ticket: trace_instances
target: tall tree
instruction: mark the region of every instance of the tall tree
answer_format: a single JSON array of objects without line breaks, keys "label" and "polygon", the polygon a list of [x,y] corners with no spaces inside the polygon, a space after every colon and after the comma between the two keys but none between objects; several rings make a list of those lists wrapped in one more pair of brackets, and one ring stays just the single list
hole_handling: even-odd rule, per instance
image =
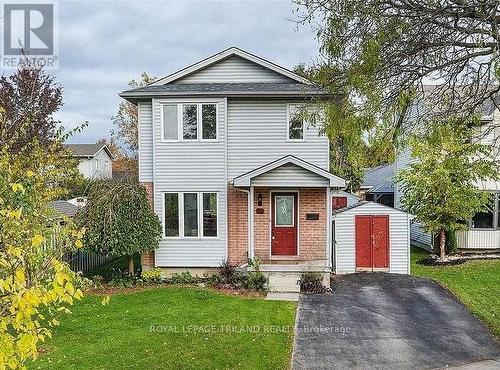
[{"label": "tall tree", "polygon": [[[356,112],[356,108],[346,94],[342,94],[343,89],[339,85],[336,89],[336,99],[319,99],[313,102],[314,107],[308,117],[311,122],[321,122],[321,128],[330,139],[330,170],[349,181],[349,191],[355,191],[359,189],[365,168],[394,161],[394,147],[391,142],[391,137],[383,130],[376,126],[376,122],[372,116]],[[312,81],[322,84],[327,82],[330,71],[323,66],[307,66],[301,64],[294,67],[294,72]],[[314,114],[320,112],[322,114]]]},{"label": "tall tree", "polygon": [[500,176],[498,170],[500,162],[493,147],[489,145],[484,145],[476,140],[471,140],[476,131],[460,118],[451,118],[445,121],[434,122],[429,126],[429,130],[422,135],[414,135],[410,140],[410,146],[412,154],[416,161],[398,174],[397,180],[401,185],[403,195],[401,201],[403,208],[416,217],[428,232],[439,235],[440,258],[444,258],[446,253],[446,234],[467,228],[467,221],[472,218],[475,214],[488,208],[490,200],[490,194],[477,188],[477,183],[486,180],[498,180]]},{"label": "tall tree", "polygon": [[9,77],[4,76],[0,77],[0,106],[3,110],[3,118],[0,123],[0,147],[4,147],[8,143],[10,149],[16,151],[31,142],[35,138],[45,147],[55,140],[58,122],[53,118],[53,114],[62,106],[62,87],[56,82],[54,77],[47,75],[41,68],[22,67]]},{"label": "tall tree", "polygon": [[[373,116],[378,123],[387,120],[390,113],[401,111],[401,103],[410,95],[423,95],[425,80],[440,86],[425,97],[428,103],[433,109],[433,114],[441,113],[444,118],[451,113],[467,117],[478,110],[485,100],[495,98],[500,91],[500,2],[496,0],[455,1],[451,0],[347,0],[295,0],[299,22],[314,24],[321,47],[318,64],[323,71],[320,82],[333,92],[345,94],[355,108],[354,113]],[[392,124],[399,131],[403,115],[398,114]]]},{"label": "tall tree", "polygon": [[[117,133],[113,132],[112,135],[117,143],[123,143],[125,146],[124,154],[133,158],[137,159],[138,153],[138,117],[137,106],[127,101],[122,101],[119,105],[117,115],[112,118],[113,122],[117,127]],[[132,79],[128,84],[130,88],[136,88],[144,86],[153,82],[156,78],[148,75],[147,73],[143,72],[138,80]]]}]

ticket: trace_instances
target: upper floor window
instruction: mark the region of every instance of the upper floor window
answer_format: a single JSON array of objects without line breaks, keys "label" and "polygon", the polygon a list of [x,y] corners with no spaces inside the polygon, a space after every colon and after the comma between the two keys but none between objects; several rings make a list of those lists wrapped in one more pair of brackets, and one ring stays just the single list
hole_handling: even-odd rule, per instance
[{"label": "upper floor window", "polygon": [[288,107],[287,122],[287,140],[294,141],[300,141],[304,140],[304,122],[300,106],[291,104]]},{"label": "upper floor window", "polygon": [[217,105],[214,103],[185,103],[183,104],[167,104],[163,105],[162,118],[162,136],[163,140],[175,141],[179,140],[188,141],[212,141],[217,140]]}]

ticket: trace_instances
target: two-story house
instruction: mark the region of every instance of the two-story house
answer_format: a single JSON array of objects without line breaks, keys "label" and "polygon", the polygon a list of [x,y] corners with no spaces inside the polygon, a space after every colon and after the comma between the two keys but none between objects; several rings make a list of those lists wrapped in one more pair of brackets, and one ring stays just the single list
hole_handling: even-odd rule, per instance
[{"label": "two-story house", "polygon": [[287,69],[237,48],[230,48],[161,79],[148,86],[122,92],[120,96],[137,105],[139,114],[139,178],[148,190],[155,211],[163,223],[163,237],[156,252],[142,256],[143,266],[159,266],[173,271],[177,268],[191,268],[197,272],[218,266],[225,259],[241,266],[249,259],[258,258],[265,264],[314,266],[321,271],[331,269],[331,191],[346,187],[345,181],[329,172],[329,142],[326,136],[320,134],[318,128],[303,121],[298,113],[304,103],[323,93],[310,82]]},{"label": "two-story house", "polygon": [[[304,121],[301,111],[314,98],[333,98],[302,77],[285,68],[237,48],[230,48],[158,80],[150,85],[122,92],[120,96],[137,105],[139,121],[139,180],[147,189],[153,208],[163,224],[163,236],[155,252],[142,255],[143,268],[160,267],[169,273],[187,269],[198,275],[227,261],[244,267],[249,259],[258,258],[266,272],[286,272],[317,271],[326,274],[333,271],[354,272],[357,267],[367,269],[373,260],[355,265],[355,255],[373,256],[373,249],[381,254],[382,265],[371,264],[391,272],[407,272],[409,248],[405,232],[399,232],[407,223],[406,214],[387,207],[364,204],[353,205],[358,199],[341,191],[346,187],[346,180],[329,173],[329,141],[319,127]],[[365,212],[355,233],[362,233],[354,247],[355,214]],[[375,219],[376,227],[372,227],[370,216],[366,212],[392,213]],[[389,229],[387,220],[402,221]],[[337,227],[331,222],[335,217],[343,227]],[[349,211],[341,215],[337,212],[341,207]],[[382,237],[369,237],[376,232]]]}]

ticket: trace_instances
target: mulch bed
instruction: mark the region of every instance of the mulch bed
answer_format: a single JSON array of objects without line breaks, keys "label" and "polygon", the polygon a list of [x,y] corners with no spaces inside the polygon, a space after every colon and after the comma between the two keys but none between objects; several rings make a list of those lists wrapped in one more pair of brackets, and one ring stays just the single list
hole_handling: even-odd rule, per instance
[{"label": "mulch bed", "polygon": [[462,254],[457,254],[446,256],[445,259],[441,259],[436,255],[431,255],[416,262],[419,264],[429,266],[449,266],[462,264],[469,260],[479,260],[500,259],[500,253],[464,253]]}]

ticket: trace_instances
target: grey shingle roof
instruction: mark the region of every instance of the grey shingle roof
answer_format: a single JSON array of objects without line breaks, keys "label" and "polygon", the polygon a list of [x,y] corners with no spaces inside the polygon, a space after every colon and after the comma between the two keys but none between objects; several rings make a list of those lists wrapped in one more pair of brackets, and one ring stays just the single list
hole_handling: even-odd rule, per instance
[{"label": "grey shingle roof", "polygon": [[66,144],[66,147],[70,149],[75,157],[91,157],[95,155],[104,145],[104,144],[97,143],[95,144]]},{"label": "grey shingle roof", "polygon": [[365,170],[363,178],[362,187],[366,188],[367,187],[377,187],[385,183],[389,183],[393,182],[394,173],[395,169],[395,163],[391,163],[387,164],[381,165],[374,167]]},{"label": "grey shingle roof", "polygon": [[68,202],[63,200],[56,200],[58,201],[53,201],[49,203],[50,207],[51,207],[58,212],[63,214],[69,217],[74,217],[77,212],[79,208],[79,207]]},{"label": "grey shingle roof", "polygon": [[283,96],[298,95],[296,96],[305,95],[313,96],[320,95],[327,95],[325,91],[314,85],[310,85],[301,83],[185,83],[171,83],[163,85],[151,85],[121,92],[120,96],[126,98],[135,98],[151,96],[193,95],[222,95],[226,96],[271,95]]}]

